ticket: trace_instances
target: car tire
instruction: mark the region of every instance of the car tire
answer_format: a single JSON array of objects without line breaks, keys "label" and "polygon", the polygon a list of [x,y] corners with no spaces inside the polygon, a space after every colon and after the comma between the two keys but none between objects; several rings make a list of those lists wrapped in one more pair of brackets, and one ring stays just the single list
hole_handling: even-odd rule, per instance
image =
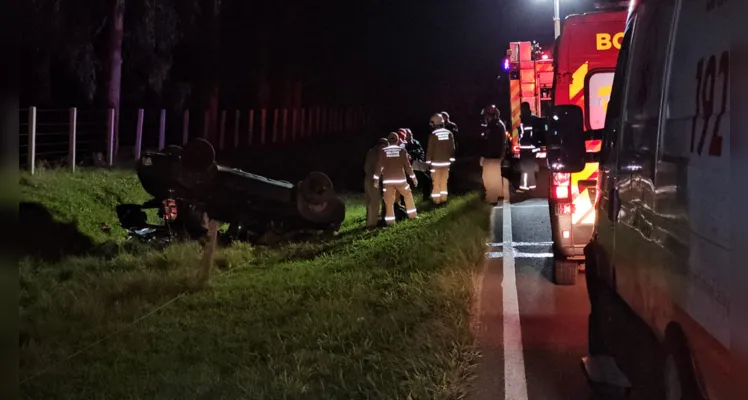
[{"label": "car tire", "polygon": [[678,327],[671,325],[666,329],[664,346],[665,356],[662,378],[664,393],[664,399],[669,400],[673,399],[682,400],[706,400],[697,381],[693,360],[685,336]]},{"label": "car tire", "polygon": [[554,259],[554,280],[557,285],[575,285],[578,273],[578,267],[576,262],[562,259]]}]

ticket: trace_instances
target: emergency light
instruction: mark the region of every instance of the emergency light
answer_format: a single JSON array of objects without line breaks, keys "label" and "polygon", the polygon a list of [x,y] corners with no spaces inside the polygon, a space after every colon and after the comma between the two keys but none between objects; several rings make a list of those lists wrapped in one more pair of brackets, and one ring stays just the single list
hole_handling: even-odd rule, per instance
[{"label": "emergency light", "polygon": [[510,61],[508,57],[506,57],[503,62],[503,67],[505,71],[508,71],[510,68]]}]

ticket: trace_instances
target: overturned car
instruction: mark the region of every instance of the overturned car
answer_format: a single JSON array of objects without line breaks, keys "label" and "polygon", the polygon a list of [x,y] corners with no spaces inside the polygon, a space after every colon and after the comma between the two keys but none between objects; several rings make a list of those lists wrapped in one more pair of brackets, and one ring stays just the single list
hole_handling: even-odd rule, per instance
[{"label": "overturned car", "polygon": [[[225,236],[233,240],[254,241],[269,233],[277,237],[301,233],[335,233],[345,218],[345,204],[335,195],[331,180],[323,173],[313,172],[296,184],[285,181],[275,180],[218,164],[215,160],[215,150],[209,142],[203,139],[197,139],[186,144],[184,148],[177,146],[168,146],[159,152],[145,152],[137,164],[137,174],[142,186],[153,198],[139,207],[143,209],[156,208],[163,219],[169,236],[185,233],[194,238],[202,237],[207,231],[209,218],[230,224]],[[117,209],[121,219],[130,220],[122,226],[131,231],[131,225],[139,225],[132,215],[143,214],[131,208]]]}]

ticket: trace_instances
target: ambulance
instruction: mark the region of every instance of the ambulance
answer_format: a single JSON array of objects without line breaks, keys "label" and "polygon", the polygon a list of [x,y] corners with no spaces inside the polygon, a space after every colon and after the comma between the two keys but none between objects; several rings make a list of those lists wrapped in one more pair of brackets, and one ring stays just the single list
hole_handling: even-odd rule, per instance
[{"label": "ambulance", "polygon": [[664,399],[747,399],[748,373],[738,371],[738,349],[748,341],[748,332],[736,322],[746,320],[739,288],[746,288],[741,276],[748,263],[731,239],[731,228],[748,225],[744,206],[731,208],[733,186],[746,182],[746,168],[739,169],[737,160],[746,160],[746,147],[731,146],[730,117],[730,10],[726,0],[632,0],[616,69],[614,83],[603,130],[600,157],[599,202],[592,240],[585,248],[587,285],[591,307],[589,330],[589,356],[582,360],[589,379],[599,387],[625,387]]},{"label": "ambulance", "polygon": [[[554,251],[554,281],[560,285],[575,285],[579,269],[584,267],[584,246],[590,241],[596,216],[594,208],[598,166],[597,159],[601,146],[600,133],[604,123],[615,71],[615,66],[625,27],[627,8],[616,4],[594,12],[569,16],[564,20],[561,34],[555,44],[554,56],[552,101],[554,107],[562,105],[578,105],[582,110],[587,158],[582,168],[570,169],[568,165],[557,165],[549,157],[548,164],[550,182],[548,200]],[[565,152],[569,149],[559,149]]]}]

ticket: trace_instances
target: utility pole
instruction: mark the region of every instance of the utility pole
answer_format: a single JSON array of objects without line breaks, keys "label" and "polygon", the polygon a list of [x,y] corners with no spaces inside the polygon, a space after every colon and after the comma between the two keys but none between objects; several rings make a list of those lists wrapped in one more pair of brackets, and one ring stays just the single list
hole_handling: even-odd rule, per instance
[{"label": "utility pole", "polygon": [[560,13],[560,0],[554,0],[554,23],[555,39],[556,39],[560,36],[561,32]]}]

